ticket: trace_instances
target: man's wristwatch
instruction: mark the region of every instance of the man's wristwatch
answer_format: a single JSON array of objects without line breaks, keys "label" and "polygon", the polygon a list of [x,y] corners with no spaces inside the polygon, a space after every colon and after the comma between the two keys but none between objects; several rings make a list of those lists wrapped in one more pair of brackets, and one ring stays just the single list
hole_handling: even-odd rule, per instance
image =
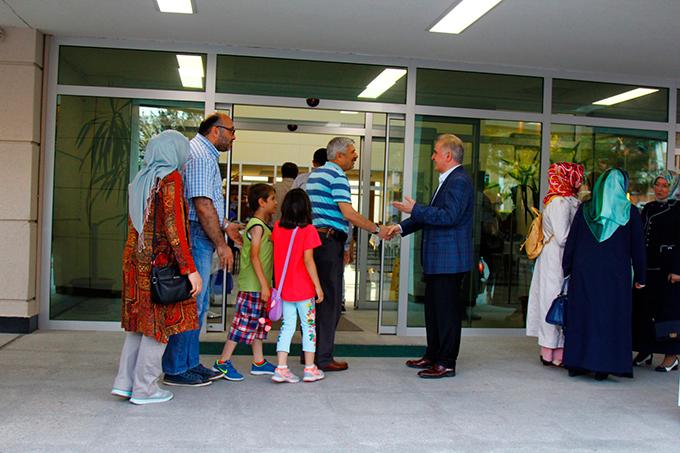
[{"label": "man's wristwatch", "polygon": [[376,229],[371,233],[378,235],[380,232],[380,226],[376,224]]}]

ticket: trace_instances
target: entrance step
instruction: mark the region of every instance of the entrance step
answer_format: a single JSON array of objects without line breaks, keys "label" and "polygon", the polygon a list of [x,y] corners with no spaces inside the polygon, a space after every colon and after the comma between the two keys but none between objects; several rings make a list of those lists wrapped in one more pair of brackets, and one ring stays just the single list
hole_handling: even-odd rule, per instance
[{"label": "entrance step", "polygon": [[[344,358],[349,357],[419,357],[424,351],[424,347],[417,345],[403,345],[391,344],[387,345],[353,344],[335,344],[335,356]],[[223,342],[206,341],[200,343],[200,354],[217,355],[221,354],[224,344]],[[276,356],[276,343],[265,343],[263,346],[265,356]],[[253,353],[249,345],[239,344],[234,353],[236,355],[249,355]],[[301,349],[301,343],[291,343],[290,355],[295,356],[300,355]]]}]

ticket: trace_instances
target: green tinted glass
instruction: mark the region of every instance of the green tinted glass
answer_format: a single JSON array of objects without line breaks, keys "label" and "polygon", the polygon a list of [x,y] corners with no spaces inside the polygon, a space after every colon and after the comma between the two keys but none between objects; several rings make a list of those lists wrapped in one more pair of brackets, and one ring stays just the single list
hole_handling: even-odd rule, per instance
[{"label": "green tinted glass", "polygon": [[427,69],[417,69],[416,103],[422,105],[513,111],[536,112],[542,112],[543,84],[543,78],[534,77]]},{"label": "green tinted glass", "polygon": [[631,201],[636,204],[641,204],[653,199],[653,181],[666,166],[667,140],[667,133],[660,131],[609,128],[552,124],[550,162],[578,162],[585,166],[587,186],[583,187],[583,196],[587,196],[588,186],[592,187],[593,182],[607,169],[613,167],[625,169],[629,174],[629,190]]},{"label": "green tinted glass", "polygon": [[571,80],[553,79],[553,87],[552,110],[555,113],[595,117],[664,122],[668,120],[668,89],[630,85]]},{"label": "green tinted glass", "polygon": [[127,231],[127,186],[139,167],[142,150],[151,136],[167,128],[178,130],[189,137],[193,137],[203,114],[203,104],[117,98],[74,96],[61,95],[57,99],[57,126],[55,134],[55,149],[51,263],[50,320],[119,321],[122,283],[121,262]]},{"label": "green tinted glass", "polygon": [[200,91],[205,90],[205,55],[176,52],[61,46],[59,56],[58,84],[70,85],[99,86],[130,88]]},{"label": "green tinted glass", "polygon": [[[413,191],[417,200],[427,204],[438,185],[438,173],[434,170],[431,160],[432,149],[439,133],[454,133],[464,142],[464,167],[472,179],[475,190],[473,222],[473,253],[475,265],[464,281],[460,296],[465,303],[463,325],[469,327],[493,327],[516,328],[524,326],[532,269],[530,260],[518,250],[532,219],[530,208],[539,206],[541,123],[420,116],[416,116],[415,144],[413,166]],[[411,268],[409,272],[407,323],[409,327],[424,327],[425,289],[420,261],[421,247],[420,232],[410,243]]]},{"label": "green tinted glass", "polygon": [[337,100],[368,101],[391,103],[404,103],[406,96],[406,76],[401,77],[391,87],[375,98],[360,98],[359,96],[372,81],[388,68],[383,66],[359,64],[269,58],[219,55],[217,61],[217,92],[225,93]]}]

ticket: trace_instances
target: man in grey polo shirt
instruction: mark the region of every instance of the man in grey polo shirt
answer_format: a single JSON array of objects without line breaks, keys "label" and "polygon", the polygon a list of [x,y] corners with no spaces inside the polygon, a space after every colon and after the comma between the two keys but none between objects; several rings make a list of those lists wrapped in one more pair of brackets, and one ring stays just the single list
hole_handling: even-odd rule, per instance
[{"label": "man in grey polo shirt", "polygon": [[345,172],[352,169],[358,157],[354,141],[346,137],[335,137],[327,145],[327,161],[325,165],[314,170],[310,175],[306,185],[306,190],[311,200],[313,216],[313,223],[321,237],[322,245],[314,250],[314,258],[325,298],[324,302],[316,306],[316,321],[317,343],[315,364],[324,371],[341,371],[348,368],[348,363],[334,360],[333,353],[336,329],[341,313],[343,274],[343,262],[344,246],[351,224],[377,235],[383,240],[387,237],[388,227],[380,226],[360,215],[351,205],[351,195],[349,183]]}]

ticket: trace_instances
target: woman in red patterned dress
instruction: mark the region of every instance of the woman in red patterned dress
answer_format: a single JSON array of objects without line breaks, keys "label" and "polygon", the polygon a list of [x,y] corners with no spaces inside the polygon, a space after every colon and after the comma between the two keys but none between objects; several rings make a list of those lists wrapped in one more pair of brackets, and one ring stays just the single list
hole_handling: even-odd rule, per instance
[{"label": "woman in red patterned dress", "polygon": [[[160,389],[157,382],[162,371],[162,358],[169,336],[198,328],[197,310],[195,297],[200,291],[202,283],[193,261],[189,242],[187,208],[182,177],[179,172],[188,158],[189,150],[189,141],[179,132],[168,130],[150,139],[146,148],[143,167],[129,186],[129,208],[128,235],[123,256],[122,326],[126,332],[118,372],[111,394],[129,399],[133,404],[146,404],[168,401],[174,396],[171,392]],[[150,280],[152,261],[152,248],[156,255],[155,264],[159,266],[177,265],[181,273],[188,276],[192,286],[190,299],[167,305],[154,304],[151,299]],[[156,238],[153,242],[154,223],[156,227]]]}]

